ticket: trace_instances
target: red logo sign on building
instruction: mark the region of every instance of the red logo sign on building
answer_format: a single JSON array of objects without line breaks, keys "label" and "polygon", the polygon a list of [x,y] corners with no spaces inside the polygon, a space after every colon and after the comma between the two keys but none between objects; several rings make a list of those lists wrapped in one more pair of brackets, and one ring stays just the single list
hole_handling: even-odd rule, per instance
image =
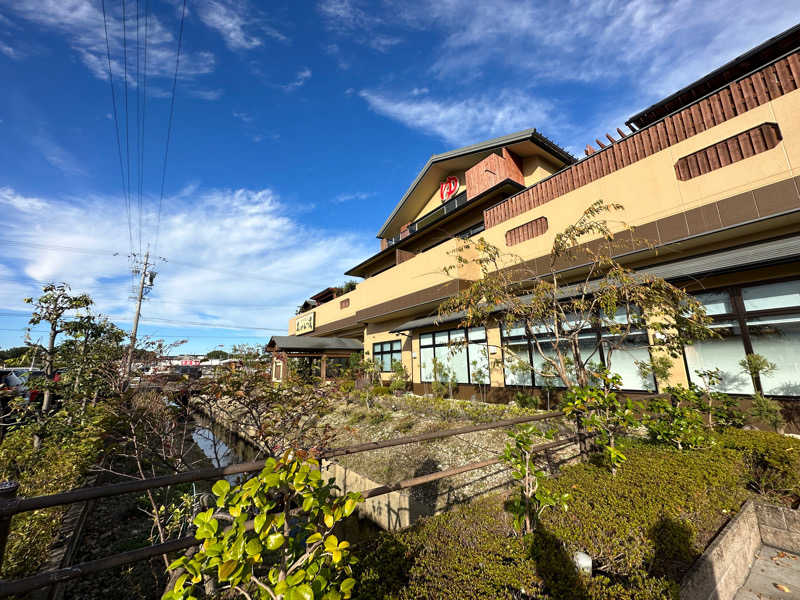
[{"label": "red logo sign on building", "polygon": [[450,199],[455,195],[459,188],[459,181],[457,177],[453,176],[448,176],[445,181],[440,184],[440,197],[442,202],[445,202]]}]

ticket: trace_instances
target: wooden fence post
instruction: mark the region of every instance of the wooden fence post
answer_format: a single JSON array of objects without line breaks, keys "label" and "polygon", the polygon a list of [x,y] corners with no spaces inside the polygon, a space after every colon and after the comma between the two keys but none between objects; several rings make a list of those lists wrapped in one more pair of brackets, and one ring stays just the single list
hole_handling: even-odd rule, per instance
[{"label": "wooden fence post", "polygon": [[[0,516],[0,567],[2,567],[11,521],[14,515],[7,514]],[[4,504],[16,498],[19,487],[19,482],[9,480],[0,482],[0,504]]]}]

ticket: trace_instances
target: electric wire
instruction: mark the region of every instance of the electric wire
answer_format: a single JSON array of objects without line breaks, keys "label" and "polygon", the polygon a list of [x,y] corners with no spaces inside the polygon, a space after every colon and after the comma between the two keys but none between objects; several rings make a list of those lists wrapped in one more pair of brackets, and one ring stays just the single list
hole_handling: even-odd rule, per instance
[{"label": "electric wire", "polygon": [[[109,44],[107,17],[105,6],[105,0],[102,0],[102,7],[107,55],[109,79],[112,99],[113,115],[115,130],[115,134],[118,151],[123,197],[125,199],[125,174],[122,156],[120,135],[118,117],[116,96],[113,78],[113,73],[111,59],[110,42]],[[126,202],[126,211],[128,211],[128,221],[129,243],[132,248],[132,230],[129,210]]]},{"label": "electric wire", "polygon": [[[127,17],[126,8],[127,0],[122,0],[123,30],[123,64],[124,86],[124,101],[125,123],[126,153],[127,173],[126,177],[127,181],[126,194],[128,209],[128,219],[131,220],[130,176],[130,151],[129,128],[128,86],[128,81],[127,68],[128,64],[127,53]],[[133,246],[132,240],[130,245]]]},{"label": "electric wire", "polygon": [[183,0],[182,12],[179,30],[178,41],[178,45],[176,55],[176,62],[173,81],[168,122],[160,191],[157,215],[154,251],[157,255],[160,231],[160,224],[164,194],[169,149],[173,120],[177,81],[179,69],[186,10],[186,0]]},{"label": "electric wire", "polygon": [[142,165],[140,160],[142,143],[141,136],[141,96],[140,63],[141,45],[140,40],[141,36],[140,19],[140,0],[136,0],[136,97],[136,157],[137,169],[136,178],[137,190],[139,251],[141,252],[142,244],[142,200],[141,189],[138,183],[141,179],[141,173]]}]

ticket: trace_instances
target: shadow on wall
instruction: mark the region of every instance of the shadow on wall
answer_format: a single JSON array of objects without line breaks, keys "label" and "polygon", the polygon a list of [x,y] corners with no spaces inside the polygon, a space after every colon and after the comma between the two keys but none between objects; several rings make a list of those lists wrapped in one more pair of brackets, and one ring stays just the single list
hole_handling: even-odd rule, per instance
[{"label": "shadow on wall", "polygon": [[[410,523],[415,523],[419,517],[433,515],[440,489],[440,479],[411,488],[410,495],[409,509],[410,513]],[[441,468],[437,461],[429,457],[424,460],[415,470],[413,476],[414,478],[438,472]]]}]

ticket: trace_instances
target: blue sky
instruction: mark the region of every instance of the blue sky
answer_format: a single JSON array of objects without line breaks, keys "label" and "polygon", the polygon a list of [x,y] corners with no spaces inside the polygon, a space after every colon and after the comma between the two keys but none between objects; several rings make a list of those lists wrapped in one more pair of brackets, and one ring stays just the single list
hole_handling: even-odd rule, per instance
[{"label": "blue sky", "polygon": [[[219,345],[263,342],[268,335],[285,332],[287,319],[306,296],[345,279],[341,273],[378,249],[375,232],[429,155],[533,126],[576,154],[589,142],[622,124],[630,115],[797,22],[800,11],[795,1],[630,1],[419,0],[259,2],[255,0],[188,0],[163,201],[158,219],[162,169],[182,2],[178,0],[139,0],[139,11],[150,5],[147,84],[142,86],[144,17],[140,16],[140,70],[136,76],[136,0],[126,0],[127,29],[123,40],[122,0],[105,0],[125,176],[121,176],[114,125],[101,0],[0,0],[0,344],[1,348],[21,343],[27,317],[21,300],[45,281],[66,281],[96,298],[97,308],[128,329],[132,312],[127,253],[149,246],[161,257],[156,287],[143,312],[145,334],[170,340],[190,338],[183,350],[202,353]],[[123,45],[128,49],[128,145],[125,134]],[[125,203],[128,172],[132,180],[130,226]],[[140,211],[138,188],[140,164],[142,187]],[[145,125],[137,126],[137,103]]]}]

